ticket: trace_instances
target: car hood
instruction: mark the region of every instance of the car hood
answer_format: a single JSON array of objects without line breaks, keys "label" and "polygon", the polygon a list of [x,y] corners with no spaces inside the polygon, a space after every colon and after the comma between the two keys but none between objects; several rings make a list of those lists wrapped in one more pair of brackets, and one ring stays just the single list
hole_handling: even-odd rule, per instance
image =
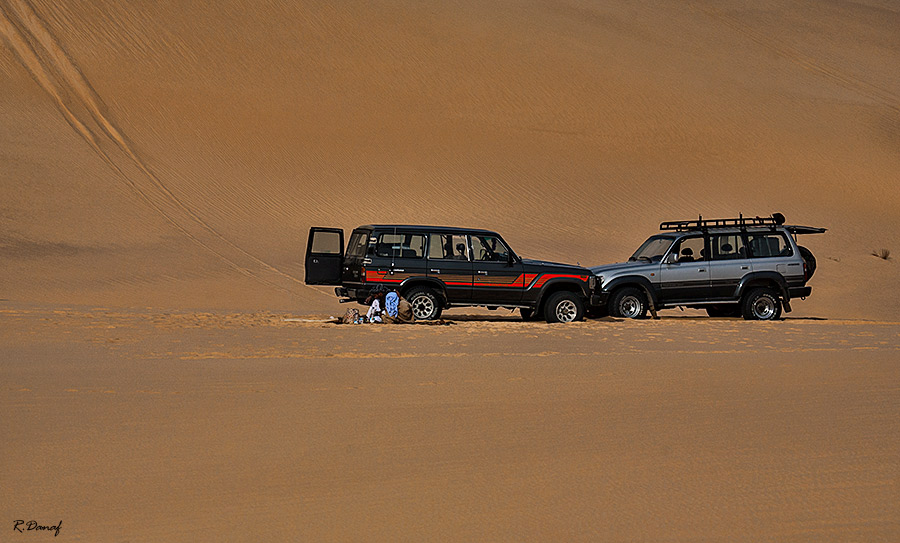
[{"label": "car hood", "polygon": [[584,273],[586,269],[585,267],[548,261],[538,260],[525,258],[521,258],[524,265],[532,266],[551,267],[561,269],[569,270],[573,272]]},{"label": "car hood", "polygon": [[637,269],[647,267],[653,267],[652,263],[638,261],[628,262],[618,263],[596,266],[589,268],[594,275],[600,275],[604,273],[616,272],[631,269]]}]

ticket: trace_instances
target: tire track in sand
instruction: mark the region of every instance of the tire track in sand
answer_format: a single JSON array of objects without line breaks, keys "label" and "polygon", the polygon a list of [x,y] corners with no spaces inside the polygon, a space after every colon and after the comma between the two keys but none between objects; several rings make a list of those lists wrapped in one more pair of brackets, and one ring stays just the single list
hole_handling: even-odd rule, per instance
[{"label": "tire track in sand", "polygon": [[67,122],[87,143],[96,154],[148,205],[158,213],[173,227],[201,247],[215,255],[236,271],[280,291],[288,293],[298,284],[324,295],[297,278],[276,268],[230,241],[175,195],[160,179],[149,165],[140,157],[127,137],[106,114],[106,106],[72,58],[63,48],[27,0],[0,0],[0,33],[15,56],[32,77],[51,97]]},{"label": "tire track in sand", "polygon": [[754,42],[803,69],[820,76],[846,89],[856,93],[884,106],[896,113],[900,114],[900,96],[889,89],[877,85],[850,74],[846,73],[806,55],[784,43],[755,29],[739,20],[726,14],[719,9],[704,7],[691,3],[691,9],[698,10],[742,34]]}]

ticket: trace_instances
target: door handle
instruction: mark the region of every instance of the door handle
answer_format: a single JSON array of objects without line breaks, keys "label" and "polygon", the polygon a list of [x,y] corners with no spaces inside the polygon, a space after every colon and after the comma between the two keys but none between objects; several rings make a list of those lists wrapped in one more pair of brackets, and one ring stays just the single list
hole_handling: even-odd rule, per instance
[{"label": "door handle", "polygon": [[396,269],[392,269],[390,270],[390,274],[394,274],[396,272],[402,272],[406,271],[403,269],[399,269],[400,268]]},{"label": "door handle", "polygon": [[697,270],[699,271],[697,272],[701,273],[706,271],[705,269],[702,268]]},{"label": "door handle", "polygon": [[430,272],[439,274],[440,272],[440,270],[438,269],[430,269]]},{"label": "door handle", "polygon": [[746,270],[750,268],[747,266],[741,266],[742,271],[743,270]]},{"label": "door handle", "polygon": [[483,275],[488,275],[488,272],[486,271],[478,270],[477,273]]}]

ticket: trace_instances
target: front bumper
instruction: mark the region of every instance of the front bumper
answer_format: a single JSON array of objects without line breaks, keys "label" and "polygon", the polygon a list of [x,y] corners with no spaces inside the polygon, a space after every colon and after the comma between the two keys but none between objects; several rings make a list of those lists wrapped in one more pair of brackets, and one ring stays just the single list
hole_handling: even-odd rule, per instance
[{"label": "front bumper", "polygon": [[590,298],[590,306],[606,306],[608,302],[609,294],[606,292],[601,291],[597,291],[592,294]]}]

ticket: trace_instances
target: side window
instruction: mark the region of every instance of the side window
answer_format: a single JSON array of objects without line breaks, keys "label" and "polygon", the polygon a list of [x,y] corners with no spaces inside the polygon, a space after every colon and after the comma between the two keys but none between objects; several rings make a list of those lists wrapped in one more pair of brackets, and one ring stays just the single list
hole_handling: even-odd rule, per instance
[{"label": "side window", "polygon": [[421,234],[401,233],[384,233],[378,236],[375,248],[375,255],[381,257],[406,258],[423,258],[425,254],[425,236]]},{"label": "side window", "polygon": [[509,257],[509,251],[500,239],[494,236],[472,236],[473,259],[476,261],[484,261],[507,262]]},{"label": "side window", "polygon": [[368,240],[368,232],[364,231],[354,231],[352,234],[348,243],[346,255],[351,256],[363,256],[365,253]]},{"label": "side window", "polygon": [[714,234],[710,235],[712,256],[712,260],[723,260],[742,259],[750,257],[744,244],[743,237],[740,233],[730,233],[728,234]]},{"label": "side window", "polygon": [[431,234],[429,238],[428,258],[438,260],[469,260],[467,246],[466,235],[436,234]]},{"label": "side window", "polygon": [[750,251],[753,258],[777,257],[784,256],[791,256],[793,252],[792,246],[788,243],[783,234],[772,233],[774,234],[764,234],[750,235],[749,240]]},{"label": "side window", "polygon": [[680,239],[673,249],[673,253],[677,258],[677,262],[690,262],[706,260],[706,254],[704,241],[704,237],[688,237]]}]

